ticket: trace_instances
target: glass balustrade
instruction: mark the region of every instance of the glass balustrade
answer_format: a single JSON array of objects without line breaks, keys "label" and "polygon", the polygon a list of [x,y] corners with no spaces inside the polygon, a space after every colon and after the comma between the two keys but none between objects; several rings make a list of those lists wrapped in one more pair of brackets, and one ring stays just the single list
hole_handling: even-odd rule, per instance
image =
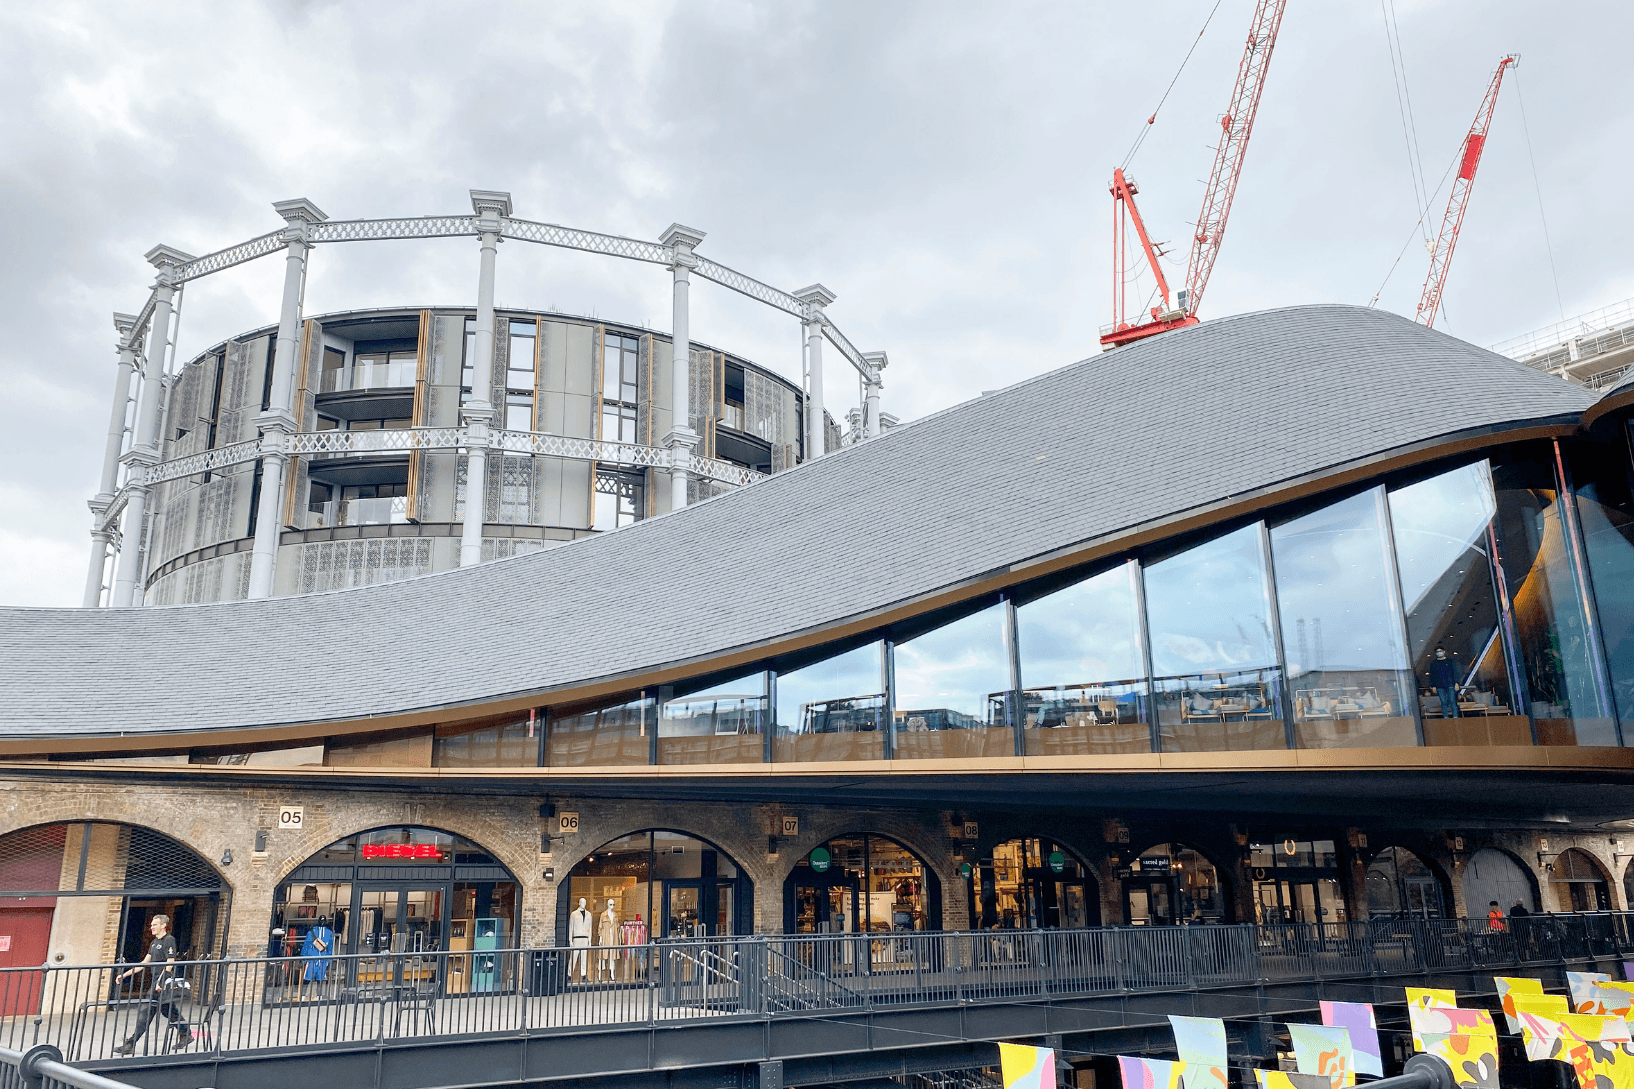
[{"label": "glass balustrade", "polygon": [[306,529],[348,526],[407,524],[408,499],[405,495],[375,498],[346,498],[313,504],[309,509]]},{"label": "glass balustrade", "polygon": [[320,393],[411,387],[415,384],[417,372],[417,352],[393,352],[388,354],[360,355],[354,359],[350,368],[326,363],[320,382]]}]

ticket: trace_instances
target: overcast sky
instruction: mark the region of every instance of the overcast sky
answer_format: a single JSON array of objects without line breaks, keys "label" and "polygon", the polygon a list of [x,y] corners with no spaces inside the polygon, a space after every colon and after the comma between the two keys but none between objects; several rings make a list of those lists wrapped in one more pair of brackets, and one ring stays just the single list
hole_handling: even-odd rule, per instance
[{"label": "overcast sky", "polygon": [[[335,219],[470,212],[470,188],[510,190],[518,217],[652,239],[674,220],[708,233],[698,252],[787,290],[819,280],[839,296],[829,313],[860,350],[888,350],[884,409],[909,419],[1095,353],[1098,327],[1110,320],[1110,178],[1194,41],[1214,0],[1129,3],[498,3],[59,3],[0,6],[0,276],[0,604],[77,605],[116,362],[111,312],[138,310],[153,277],[141,254],[160,242],[202,255],[280,226],[270,202],[305,195]],[[1500,56],[1523,53],[1501,97],[1437,327],[1485,345],[1634,295],[1630,87],[1634,10],[1628,4],[1393,0],[1423,171],[1433,191],[1453,158]],[[1203,305],[1203,319],[1302,302],[1369,303],[1413,234],[1419,214],[1380,0],[1290,0],[1222,254]],[[1149,228],[1173,247],[1177,281],[1254,3],[1224,0],[1131,167]],[[324,245],[312,257],[306,311],[475,302],[477,242],[457,241]],[[667,273],[658,268],[512,242],[499,253],[497,302],[669,327]],[[177,358],[277,318],[282,262],[273,257],[193,283],[186,294]],[[706,283],[693,289],[692,334],[799,379],[798,328],[791,319]],[[1428,263],[1422,241],[1407,246],[1377,305],[1412,315]],[[826,371],[831,409],[855,403],[855,377],[831,351]]]}]

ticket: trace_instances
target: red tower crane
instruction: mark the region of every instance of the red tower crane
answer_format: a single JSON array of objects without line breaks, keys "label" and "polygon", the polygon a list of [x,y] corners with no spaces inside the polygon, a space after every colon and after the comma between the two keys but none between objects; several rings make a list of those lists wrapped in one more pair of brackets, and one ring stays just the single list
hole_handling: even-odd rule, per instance
[{"label": "red tower crane", "polygon": [[1431,253],[1431,261],[1415,320],[1431,328],[1438,313],[1448,272],[1494,112],[1503,76],[1508,67],[1518,65],[1519,54],[1510,54],[1501,59],[1494,73],[1471,128],[1463,143],[1462,152],[1438,239]]},{"label": "red tower crane", "polygon": [[[1114,320],[1099,338],[1103,347],[1115,347],[1171,329],[1198,323],[1196,313],[1220,248],[1263,89],[1265,77],[1287,0],[1258,0],[1227,112],[1220,118],[1222,133],[1194,235],[1185,286],[1173,300],[1158,261],[1163,251],[1150,240],[1133,199],[1138,189],[1120,168],[1115,171],[1110,188],[1114,201]],[[1148,266],[1156,280],[1161,305],[1151,307],[1148,321],[1136,309],[1126,313],[1126,272],[1131,266],[1126,219],[1132,222]]]}]

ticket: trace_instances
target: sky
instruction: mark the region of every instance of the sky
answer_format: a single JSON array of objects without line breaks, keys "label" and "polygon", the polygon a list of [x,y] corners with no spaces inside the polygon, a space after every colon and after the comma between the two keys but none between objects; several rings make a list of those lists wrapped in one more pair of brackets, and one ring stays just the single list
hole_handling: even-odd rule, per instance
[{"label": "sky", "polygon": [[[1111,312],[1111,172],[1148,129],[1131,165],[1147,227],[1172,250],[1168,276],[1179,282],[1252,10],[1252,0],[1174,0],[1166,4],[873,2],[441,4],[416,2],[83,4],[0,5],[0,507],[0,605],[78,604],[116,364],[112,311],[138,311],[154,278],[142,255],[159,242],[201,255],[280,227],[271,202],[307,196],[334,219],[470,213],[469,189],[509,190],[516,217],[653,240],[674,221],[707,233],[697,252],[788,291],[820,281],[839,297],[827,312],[860,351],[888,351],[883,409],[908,420],[1092,355]],[[1441,185],[1500,57],[1523,54],[1500,99],[1436,327],[1485,346],[1634,295],[1626,179],[1634,172],[1630,5],[1472,0],[1289,0],[1223,247],[1202,306],[1202,319],[1287,305],[1341,301],[1413,314],[1448,191]],[[305,303],[307,314],[379,306],[474,304],[478,256],[475,239],[329,244],[313,252]],[[659,267],[510,242],[499,253],[496,303],[669,327],[668,274]],[[186,291],[176,359],[277,319],[283,262],[274,256],[202,279]],[[799,329],[794,320],[711,284],[692,289],[692,335],[799,380]],[[855,375],[831,349],[824,370],[831,411],[856,403]]]}]

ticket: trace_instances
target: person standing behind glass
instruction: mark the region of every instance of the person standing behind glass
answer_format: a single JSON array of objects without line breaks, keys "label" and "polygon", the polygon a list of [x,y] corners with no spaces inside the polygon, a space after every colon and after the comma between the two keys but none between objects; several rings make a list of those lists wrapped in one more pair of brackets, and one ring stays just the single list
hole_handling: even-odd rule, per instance
[{"label": "person standing behind glass", "polygon": [[169,934],[169,916],[158,914],[151,919],[150,927],[153,938],[145,959],[115,978],[122,982],[148,964],[155,965],[151,994],[143,1006],[135,1030],[116,1050],[119,1055],[128,1056],[134,1053],[137,1044],[147,1032],[156,1013],[162,1012],[171,1026],[177,1030],[179,1045],[184,1048],[191,1044],[193,1037],[178,1008],[179,996],[175,992],[179,990],[170,964],[178,959],[178,948],[174,937]]},{"label": "person standing behind glass", "polygon": [[1456,661],[1447,656],[1443,647],[1437,647],[1430,671],[1432,685],[1437,692],[1443,717],[1461,717],[1457,702],[1458,671]]}]

